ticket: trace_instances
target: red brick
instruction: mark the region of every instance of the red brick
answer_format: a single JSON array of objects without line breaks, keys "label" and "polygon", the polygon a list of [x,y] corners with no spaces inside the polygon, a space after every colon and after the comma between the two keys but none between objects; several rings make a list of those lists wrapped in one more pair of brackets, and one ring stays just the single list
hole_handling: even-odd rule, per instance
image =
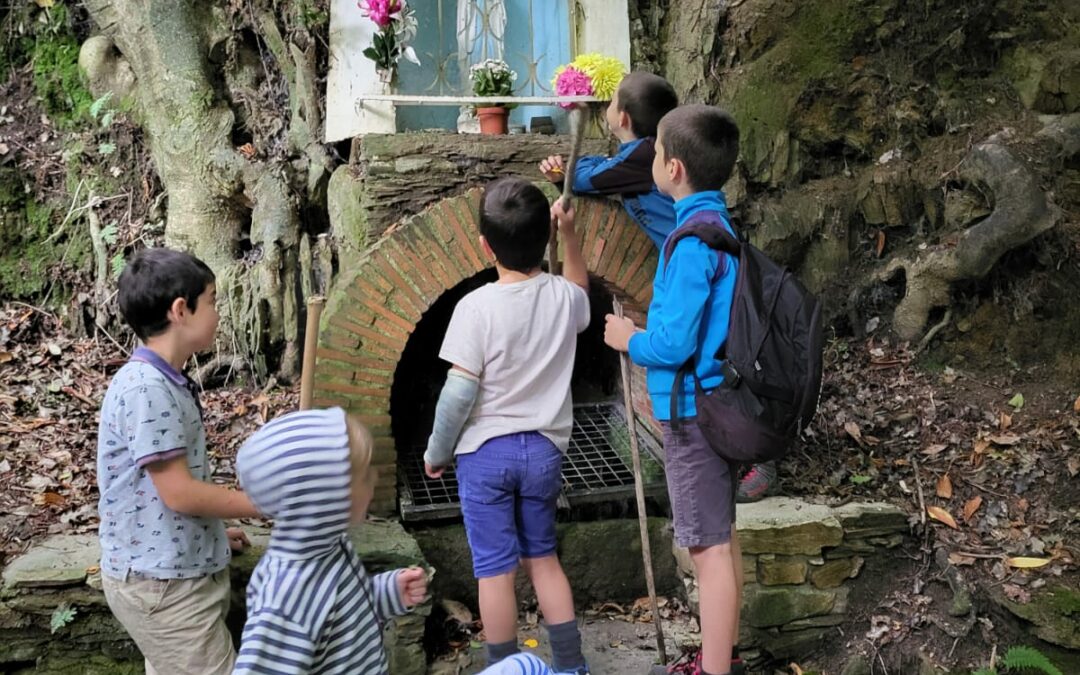
[{"label": "red brick", "polygon": [[455,245],[453,230],[439,209],[433,209],[426,217],[430,218],[432,223],[431,229],[435,240],[444,254],[443,260],[447,266],[451,279],[448,288],[471,276],[471,265],[460,245]]},{"label": "red brick", "polygon": [[594,228],[595,232],[594,242],[589,249],[585,251],[587,264],[588,268],[594,272],[598,272],[604,253],[608,250],[608,242],[611,237],[611,225],[615,215],[614,211],[610,209],[604,209],[598,213],[598,218]]},{"label": "red brick", "polygon": [[442,288],[419,257],[411,248],[409,244],[410,238],[404,230],[392,239],[392,251],[391,260],[401,273],[411,281],[417,289],[426,311],[441,293]]},{"label": "red brick", "polygon": [[477,234],[467,233],[455,206],[461,199],[449,199],[443,201],[439,209],[451,226],[460,245],[464,250],[471,267],[472,272],[469,276],[484,269],[485,264],[478,249]]},{"label": "red brick", "polygon": [[620,273],[616,283],[620,288],[626,290],[634,276],[642,267],[651,254],[655,254],[655,248],[651,240],[643,236],[644,242],[640,244],[633,257]]},{"label": "red brick", "polygon": [[318,359],[336,362],[362,368],[383,369],[392,370],[396,367],[397,359],[380,357],[362,352],[350,353],[324,348],[318,348]]},{"label": "red brick", "polygon": [[590,250],[596,240],[599,221],[604,205],[599,199],[586,198],[578,201],[580,208],[577,218],[576,228],[580,235],[582,252],[587,264]]},{"label": "red brick", "polygon": [[406,255],[398,241],[400,235],[385,240],[381,248],[385,260],[389,265],[389,269],[382,268],[388,278],[396,284],[399,293],[404,291],[412,302],[422,313],[428,307],[428,302],[423,298],[424,292],[418,277],[420,269],[416,268]]},{"label": "red brick", "polygon": [[389,294],[384,307],[389,308],[396,308],[395,313],[415,324],[420,318],[426,309],[426,305],[418,296],[413,288],[401,277],[387,256],[383,253],[375,263],[375,268],[382,277],[389,279],[395,284],[395,288]]},{"label": "red brick", "polygon": [[360,387],[353,385],[330,381],[323,381],[320,385],[320,392],[332,392],[345,395],[349,400],[359,404],[369,400],[370,404],[380,404],[384,405],[388,404],[389,392],[383,387]]},{"label": "red brick", "polygon": [[[392,311],[385,306],[369,296],[361,302],[362,304],[377,315],[387,320],[392,324],[397,326],[405,332],[405,337],[415,329],[415,323],[400,315]],[[363,289],[366,287],[371,288],[364,280],[358,280],[355,286]],[[380,325],[377,321],[375,325]]]},{"label": "red brick", "polygon": [[627,247],[632,237],[631,227],[636,230],[636,226],[629,222],[619,214],[614,217],[611,235],[607,246],[608,254],[599,264],[599,275],[609,281],[613,281],[627,254]]},{"label": "red brick", "polygon": [[339,314],[329,319],[329,325],[344,330],[351,334],[363,339],[354,348],[361,348],[372,342],[389,349],[400,351],[407,334],[403,334],[396,326],[392,334],[386,334],[375,331],[373,322],[366,325],[350,320],[347,316],[343,316]]},{"label": "red brick", "polygon": [[445,254],[440,246],[434,242],[432,233],[426,228],[410,230],[410,236],[404,240],[414,252],[422,264],[424,269],[428,269],[432,271],[440,293],[453,285],[444,263]]}]

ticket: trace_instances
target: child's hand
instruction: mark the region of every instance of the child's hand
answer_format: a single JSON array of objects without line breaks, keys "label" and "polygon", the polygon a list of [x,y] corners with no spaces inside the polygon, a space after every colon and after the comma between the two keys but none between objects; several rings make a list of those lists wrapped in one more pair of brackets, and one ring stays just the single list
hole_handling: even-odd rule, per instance
[{"label": "child's hand", "polygon": [[432,465],[425,461],[425,472],[428,477],[432,479],[436,479],[441,478],[447,467],[446,465],[437,467]]},{"label": "child's hand", "polygon": [[545,178],[554,183],[562,182],[565,177],[565,170],[562,156],[554,155],[540,162],[539,167]]},{"label": "child's hand", "polygon": [[604,340],[607,345],[620,352],[627,352],[629,340],[637,330],[635,324],[631,319],[624,317],[621,318],[609,313],[606,317],[606,322]]},{"label": "child's hand", "polygon": [[402,570],[397,574],[396,579],[399,594],[406,606],[411,607],[423,602],[427,595],[427,574],[421,567],[410,567]]},{"label": "child's hand", "polygon": [[572,206],[568,211],[564,210],[562,198],[557,198],[552,206],[550,211],[553,223],[553,225],[557,222],[559,233],[565,237],[571,237],[575,235],[575,212]]},{"label": "child's hand", "polygon": [[238,553],[242,553],[246,548],[250,546],[250,541],[244,531],[240,528],[226,528],[226,533],[231,550]]}]

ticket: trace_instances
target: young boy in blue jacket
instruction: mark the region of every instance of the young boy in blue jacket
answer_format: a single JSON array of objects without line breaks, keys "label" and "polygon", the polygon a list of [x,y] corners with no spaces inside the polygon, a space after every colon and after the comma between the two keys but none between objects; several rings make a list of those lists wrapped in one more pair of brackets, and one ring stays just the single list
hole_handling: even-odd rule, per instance
[{"label": "young boy in blue jacket", "polygon": [[[662,77],[646,72],[633,72],[623,78],[606,111],[606,120],[612,134],[621,142],[614,157],[584,156],[578,159],[572,188],[575,194],[620,195],[625,208],[633,220],[648,235],[658,248],[675,226],[674,212],[671,197],[659,191],[653,180],[652,166],[655,153],[654,144],[658,122],[662,117],[677,106],[678,100],[673,87]],[[565,166],[561,156],[551,156],[540,163],[540,171],[555,184],[564,181]]]},{"label": "young boy in blue jacket", "polygon": [[[735,258],[711,249],[697,237],[689,236],[677,242],[669,258],[663,252],[655,276],[646,329],[639,331],[631,320],[608,315],[604,341],[618,351],[628,352],[634,363],[647,368],[647,382],[654,413],[663,430],[666,474],[677,544],[690,550],[699,586],[702,647],[694,672],[710,675],[743,671],[736,643],[741,589],[741,555],[735,531],[735,476],[732,468],[712,450],[696,421],[693,376],[676,383],[677,371],[690,359],[706,391],[722,384],[721,361],[714,357],[726,341],[738,263]],[[738,130],[733,118],[718,108],[701,105],[679,107],[664,117],[658,128],[653,174],[658,189],[673,198],[677,229],[692,223],[711,223],[733,233],[722,187],[731,175],[738,150]]]}]

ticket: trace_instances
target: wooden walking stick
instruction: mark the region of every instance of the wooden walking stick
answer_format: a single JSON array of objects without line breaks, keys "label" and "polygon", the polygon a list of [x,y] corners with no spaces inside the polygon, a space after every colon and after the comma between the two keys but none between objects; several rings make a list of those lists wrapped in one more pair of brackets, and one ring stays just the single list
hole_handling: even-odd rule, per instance
[{"label": "wooden walking stick", "polygon": [[[630,440],[636,499],[644,568],[654,624],[656,628],[656,640],[661,665],[667,663],[665,644],[655,585],[647,520],[642,470],[636,428],[636,420],[632,400],[630,377],[630,361],[628,353],[622,352],[620,356],[621,376],[624,393],[625,411]],[[613,301],[614,314],[621,319],[624,315],[622,305],[616,297]]]},{"label": "wooden walking stick", "polygon": [[309,410],[312,406],[314,374],[318,341],[319,326],[322,311],[325,304],[325,298],[321,296],[312,296],[307,303],[307,317],[301,371],[300,394],[299,410]]},{"label": "wooden walking stick", "polygon": [[[564,175],[563,189],[560,197],[564,211],[571,207],[572,189],[578,158],[580,154],[585,125],[584,118],[586,110],[584,104],[577,104],[569,111],[569,118],[571,134],[571,148]],[[549,272],[554,275],[561,274],[561,265],[558,258],[558,247],[557,228],[553,226],[551,230],[548,248]]]}]

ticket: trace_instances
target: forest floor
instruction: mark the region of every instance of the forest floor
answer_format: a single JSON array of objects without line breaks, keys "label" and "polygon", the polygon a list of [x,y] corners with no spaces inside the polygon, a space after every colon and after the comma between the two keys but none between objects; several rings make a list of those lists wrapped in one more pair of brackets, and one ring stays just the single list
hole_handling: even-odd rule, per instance
[{"label": "forest floor", "polygon": [[[953,598],[940,564],[959,571],[969,587],[1023,604],[1047,585],[1077,588],[1080,577],[1080,479],[1080,391],[1057,383],[1051,370],[1024,372],[1004,366],[995,372],[968,372],[917,358],[905,347],[873,334],[863,341],[836,340],[829,343],[821,406],[806,442],[781,463],[782,493],[834,505],[853,500],[886,500],[909,511],[914,536],[883,580],[885,601],[876,607],[856,607],[838,642],[808,661],[830,673],[841,670],[837,658],[861,650],[874,657],[891,645],[906,645],[896,653],[911,653],[912,643],[945,665],[985,663],[992,645],[1023,639],[1019,634],[995,635],[994,621],[959,623],[939,610]],[[111,376],[125,360],[124,347],[110,338],[82,339],[69,336],[54,315],[22,303],[0,304],[0,481],[8,487],[0,493],[0,551],[4,557],[16,555],[37,539],[49,533],[94,531],[97,526],[95,460],[98,409]],[[291,388],[226,386],[203,392],[215,481],[235,484],[233,460],[238,445],[262,422],[297,405]],[[654,658],[650,625],[642,626],[633,607],[593,608],[585,619],[609,626],[622,622],[634,628],[626,635],[588,629],[590,649],[606,652],[635,651],[644,660]],[[693,625],[674,598],[667,616],[677,625]],[[452,663],[462,657],[454,652],[441,660]]]}]

